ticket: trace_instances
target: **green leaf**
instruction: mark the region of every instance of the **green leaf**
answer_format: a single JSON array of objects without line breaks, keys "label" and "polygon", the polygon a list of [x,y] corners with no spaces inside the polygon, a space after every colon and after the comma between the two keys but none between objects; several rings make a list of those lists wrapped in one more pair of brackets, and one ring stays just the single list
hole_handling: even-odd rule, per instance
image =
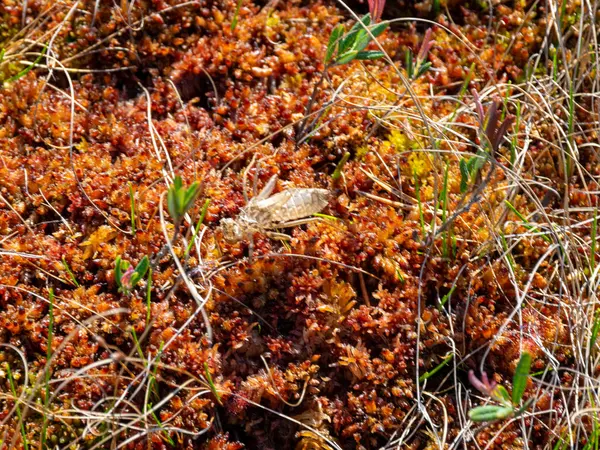
[{"label": "green leaf", "polygon": [[[338,48],[338,55],[339,55],[343,54],[352,49],[353,49],[354,45],[355,45],[356,33],[351,33],[353,34],[348,34],[343,38],[340,41]],[[339,59],[338,57],[336,60]]]},{"label": "green leaf", "polygon": [[117,285],[120,290],[122,287],[121,283],[122,273],[122,261],[121,256],[117,256],[116,260],[115,261],[115,278]]},{"label": "green leaf", "polygon": [[188,255],[200,230],[200,227],[204,221],[205,218],[208,211],[208,207],[210,203],[210,199],[206,199],[202,208],[200,216],[193,235],[192,236],[186,250],[185,257]]},{"label": "green leaf", "polygon": [[475,155],[468,159],[467,165],[471,178],[474,178],[475,176],[485,163],[486,158],[487,156],[485,152],[478,151],[476,155]]},{"label": "green leaf", "polygon": [[431,62],[426,62],[420,65],[415,78],[418,78],[426,72],[431,66]]},{"label": "green leaf", "polygon": [[506,403],[506,404],[510,405],[511,401],[511,398],[508,392],[504,386],[500,385],[499,385],[494,388],[492,395],[494,399],[502,403]]},{"label": "green leaf", "polygon": [[364,27],[368,27],[370,23],[370,17],[367,13],[360,21],[355,23],[346,36],[340,41],[339,50],[338,49],[339,54],[346,53],[350,49],[354,49],[359,39],[359,31],[365,33]]},{"label": "green leaf", "polygon": [[131,274],[130,280],[130,284],[132,288],[133,289],[141,279],[138,273],[136,272],[135,272]]},{"label": "green leaf", "polygon": [[374,38],[378,36],[385,31],[388,25],[387,23],[381,23],[369,28],[370,34],[366,29],[358,27],[360,23],[357,23],[350,31],[341,44],[340,43],[339,53],[345,53],[350,49],[357,52],[362,52]]},{"label": "green leaf", "polygon": [[360,60],[374,60],[379,59],[385,56],[384,52],[378,51],[360,51],[362,52],[358,52],[355,59]]},{"label": "green leaf", "polygon": [[184,206],[183,210],[184,214],[191,208],[200,191],[198,182],[194,182],[186,191],[183,206]]},{"label": "green leaf", "polygon": [[371,38],[368,34],[366,30],[362,29],[357,32],[352,49],[358,52],[359,52],[365,49],[369,43],[372,39]]},{"label": "green leaf", "polygon": [[490,405],[483,406],[477,407],[469,411],[468,415],[471,420],[475,422],[493,421],[507,418],[513,414],[513,407]]},{"label": "green leaf", "polygon": [[454,292],[456,288],[456,285],[453,285],[449,292],[444,295],[444,296],[440,301],[440,309],[442,308],[451,297]]},{"label": "green leaf", "polygon": [[460,190],[461,194],[465,193],[467,191],[468,187],[469,175],[469,171],[467,163],[464,158],[462,158],[459,163],[461,176],[460,186]]},{"label": "green leaf", "polygon": [[175,221],[179,220],[177,204],[176,192],[173,187],[168,191],[167,196],[167,204],[169,212],[171,216]]},{"label": "green leaf", "polygon": [[[478,150],[475,156],[472,157],[470,161],[471,165],[471,170],[470,168],[471,174],[472,176],[476,174],[484,165],[487,159],[488,155],[487,153],[481,150]],[[472,159],[472,164],[471,162]]]},{"label": "green leaf", "polygon": [[528,409],[534,401],[534,400],[535,399],[531,398],[524,402],[523,406],[514,412],[514,417],[518,417]]},{"label": "green leaf", "polygon": [[531,365],[531,356],[528,352],[523,352],[517,366],[515,373],[513,377],[513,381],[512,400],[515,405],[519,404],[524,394],[526,388],[527,382],[529,376]]},{"label": "green leaf", "polygon": [[150,265],[149,259],[148,256],[144,256],[144,257],[138,264],[135,269],[135,273],[139,276],[139,279],[143,278],[148,270]]},{"label": "green leaf", "polygon": [[366,14],[359,20],[361,21],[356,22],[353,26],[349,31],[349,34],[351,34],[358,31],[358,30],[369,26],[371,22],[370,14]]},{"label": "green leaf", "polygon": [[350,51],[343,54],[338,58],[336,60],[336,64],[338,65],[342,65],[350,62],[356,58],[358,52],[354,51]]},{"label": "green leaf", "polygon": [[370,28],[371,33],[375,38],[381,35],[387,28],[389,24],[386,22],[382,22],[380,23],[375,25]]},{"label": "green leaf", "polygon": [[71,279],[72,283],[77,287],[81,286],[80,285],[77,280],[73,272],[69,266],[64,256],[62,258],[62,262],[63,266]]},{"label": "green leaf", "polygon": [[186,193],[185,189],[181,188],[175,193],[176,195],[176,208],[177,214],[180,218],[181,217],[183,216],[182,212],[184,209]]},{"label": "green leaf", "polygon": [[343,34],[345,30],[344,25],[340,24],[333,29],[328,43],[325,58],[325,64],[328,64],[331,60],[334,54],[340,38]]},{"label": "green leaf", "polygon": [[407,73],[407,77],[410,79],[414,78],[413,77],[413,55],[411,50],[407,49],[405,53],[405,68]]}]

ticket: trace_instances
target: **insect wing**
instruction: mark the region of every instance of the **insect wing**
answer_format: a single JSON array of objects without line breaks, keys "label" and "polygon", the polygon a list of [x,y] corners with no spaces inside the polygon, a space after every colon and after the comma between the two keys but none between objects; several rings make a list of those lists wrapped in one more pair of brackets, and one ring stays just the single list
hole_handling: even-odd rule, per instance
[{"label": "insect wing", "polygon": [[290,191],[287,190],[276,194],[268,198],[252,202],[246,209],[249,215],[260,224],[265,225],[275,222],[281,222],[280,216],[287,203],[288,203],[292,195]]},{"label": "insect wing", "polygon": [[322,210],[327,205],[330,195],[329,191],[324,189],[304,188],[293,188],[274,195],[265,200],[258,203],[261,208],[265,208],[271,212],[271,221],[281,223],[299,219],[307,217]]}]

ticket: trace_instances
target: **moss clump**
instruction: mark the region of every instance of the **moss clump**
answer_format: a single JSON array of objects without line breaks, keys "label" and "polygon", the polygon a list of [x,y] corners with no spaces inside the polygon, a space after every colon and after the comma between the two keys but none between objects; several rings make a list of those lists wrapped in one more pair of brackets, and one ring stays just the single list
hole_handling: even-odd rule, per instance
[{"label": "moss clump", "polygon": [[[480,400],[471,395],[466,373],[483,365],[493,379],[508,386],[523,348],[533,356],[533,373],[552,365],[554,377],[527,388],[537,410],[566,410],[575,404],[562,391],[578,369],[571,311],[592,305],[588,257],[592,245],[590,211],[596,208],[600,166],[593,146],[592,95],[580,95],[570,108],[563,92],[546,110],[535,108],[548,99],[539,86],[506,87],[525,76],[526,63],[541,47],[547,27],[543,6],[522,1],[488,10],[448,2],[450,16],[440,15],[426,57],[431,70],[404,85],[403,56],[407,49],[418,55],[424,31],[413,22],[387,31],[378,40],[396,65],[383,61],[355,62],[330,68],[314,99],[314,111],[326,110],[307,140],[297,143],[298,126],[322,73],[327,40],[336,25],[353,21],[332,3],[291,1],[275,5],[243,0],[235,29],[231,28],[237,1],[87,2],[77,4],[29,1],[24,23],[33,25],[4,44],[16,56],[31,40],[48,45],[51,58],[0,92],[0,435],[11,448],[40,447],[44,428],[51,443],[66,448],[224,448],[368,449],[404,445],[408,448],[434,448],[443,428],[447,443],[515,448],[553,442],[565,423],[550,414],[527,417],[525,435],[518,420],[466,432],[461,416]],[[256,233],[251,258],[249,241],[226,242],[218,225],[221,219],[234,217],[274,174],[280,178],[274,192],[292,188],[323,188],[333,193],[323,220],[291,228],[286,243]],[[481,123],[471,88],[481,93],[486,113],[497,95],[502,115],[521,115],[465,193],[461,191],[460,161],[485,148],[486,124]],[[198,198],[175,220],[169,216],[165,195],[177,175],[186,186],[198,181]],[[119,257],[135,266],[147,255],[152,271],[129,290],[120,293],[114,262]],[[22,2],[2,2],[0,15],[11,17],[6,26],[20,27]],[[11,364],[21,402],[15,400],[1,364]],[[569,141],[542,117],[550,115],[571,130]],[[577,161],[569,166],[563,149],[577,146]],[[335,181],[331,176],[346,153],[350,155]],[[596,86],[586,77],[579,86],[583,93]],[[50,288],[55,292],[52,321],[48,303]],[[425,15],[430,5],[423,1],[415,7]],[[488,28],[490,18],[498,28],[492,38]],[[415,429],[399,442],[409,423]],[[568,54],[576,47],[566,38]]]}]

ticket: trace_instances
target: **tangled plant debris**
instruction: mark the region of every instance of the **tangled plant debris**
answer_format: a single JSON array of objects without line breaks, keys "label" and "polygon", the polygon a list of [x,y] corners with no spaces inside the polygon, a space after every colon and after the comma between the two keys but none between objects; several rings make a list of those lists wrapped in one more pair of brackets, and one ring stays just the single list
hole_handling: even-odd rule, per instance
[{"label": "tangled plant debris", "polygon": [[[0,3],[0,449],[166,449],[398,449],[495,448],[594,449],[600,441],[599,426],[598,202],[600,189],[598,2],[562,1],[469,2],[443,1],[358,2],[218,0],[133,2],[5,0]],[[250,227],[243,239],[228,239],[223,225],[247,217],[249,206],[286,197],[266,227]],[[317,206],[305,208],[305,193],[323,193]]]}]

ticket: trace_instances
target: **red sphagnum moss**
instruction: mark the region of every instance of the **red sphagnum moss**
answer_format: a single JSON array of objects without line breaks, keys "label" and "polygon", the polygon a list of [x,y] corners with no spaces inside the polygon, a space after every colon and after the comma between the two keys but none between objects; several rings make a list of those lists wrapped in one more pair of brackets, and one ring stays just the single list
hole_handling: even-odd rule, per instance
[{"label": "red sphagnum moss", "polygon": [[[0,90],[0,448],[258,449],[495,448],[550,448],[561,440],[575,448],[588,442],[594,416],[573,434],[563,416],[578,403],[596,408],[568,390],[585,384],[579,374],[586,355],[574,354],[584,329],[573,329],[595,298],[589,267],[594,208],[597,213],[600,170],[597,147],[596,61],[577,54],[577,37],[591,32],[578,26],[583,2],[392,2],[388,0],[382,19],[411,15],[437,21],[398,20],[377,40],[391,58],[333,66],[315,96],[314,112],[325,111],[300,143],[297,129],[323,70],[328,38],[336,25],[355,22],[346,9],[332,2],[310,1],[237,1],[0,1],[0,81],[8,81]],[[290,188],[327,188],[333,195],[320,221],[287,229],[292,239],[285,243],[256,233],[251,260],[248,241],[225,242],[218,221],[235,217],[246,203],[243,192],[259,192],[273,175],[278,175],[277,192]],[[529,382],[527,393],[538,413],[479,427],[467,422],[466,412],[481,401],[467,381],[468,370],[483,367],[494,380],[508,385],[522,351],[530,352],[539,380]],[[493,158],[462,187],[460,161],[486,148],[470,90],[478,91],[486,110],[495,98],[516,121]],[[200,194],[177,234],[162,198],[175,175],[201,184]],[[146,278],[128,294],[120,293],[113,269],[117,256],[135,265],[146,255],[152,260],[151,285]],[[405,50],[417,55],[426,28],[432,27],[427,72],[406,84]],[[556,39],[548,4],[564,5],[565,27],[560,57],[534,61]],[[582,65],[574,108],[569,109],[569,93],[559,89],[574,60]],[[186,276],[204,300],[204,318],[174,258],[185,264]],[[191,233],[208,198],[208,211],[186,261]],[[331,176],[346,151],[352,155],[335,181]],[[36,68],[12,80],[46,48]],[[368,5],[355,2],[350,7],[364,15]],[[173,252],[167,251],[163,227],[172,240]]]}]

